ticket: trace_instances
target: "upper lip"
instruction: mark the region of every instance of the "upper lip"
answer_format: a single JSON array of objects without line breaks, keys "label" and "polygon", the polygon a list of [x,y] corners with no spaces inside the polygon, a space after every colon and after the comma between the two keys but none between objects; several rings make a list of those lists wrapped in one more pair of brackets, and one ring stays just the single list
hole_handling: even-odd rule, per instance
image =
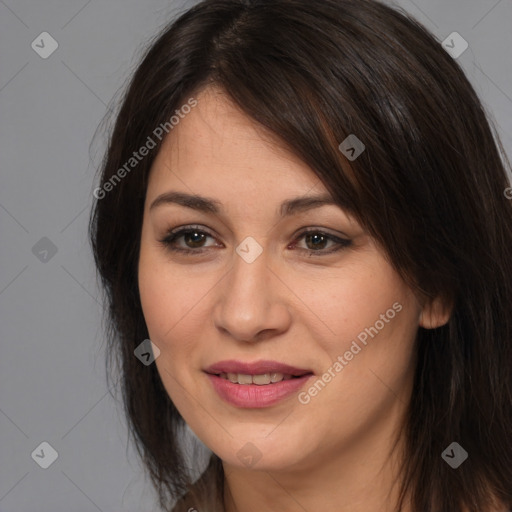
[{"label": "upper lip", "polygon": [[268,373],[282,373],[286,375],[299,376],[311,373],[311,370],[297,368],[277,361],[263,360],[252,362],[246,362],[234,360],[227,360],[223,361],[220,361],[206,368],[205,372],[212,374],[229,373],[249,375],[260,375]]}]

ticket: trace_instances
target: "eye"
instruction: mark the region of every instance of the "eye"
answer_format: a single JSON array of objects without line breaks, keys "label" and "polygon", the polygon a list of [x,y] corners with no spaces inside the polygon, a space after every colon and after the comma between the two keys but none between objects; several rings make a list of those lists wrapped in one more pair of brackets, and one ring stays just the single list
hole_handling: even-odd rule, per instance
[{"label": "eye", "polygon": [[[190,226],[183,228],[169,231],[166,237],[160,241],[166,249],[176,252],[179,252],[187,254],[192,253],[201,253],[205,247],[202,244],[208,237],[213,238],[209,233],[195,226]],[[181,237],[187,246],[185,247],[176,246],[176,243]]]},{"label": "eye", "polygon": [[[307,249],[299,248],[300,251],[305,251],[311,256],[320,256],[337,252],[351,245],[352,241],[349,239],[340,238],[336,236],[326,233],[316,228],[304,231],[300,234],[294,243],[295,245],[298,240],[304,239]],[[325,250],[325,246],[330,242],[332,244],[328,250]],[[310,249],[311,246],[314,249]]]},{"label": "eye", "polygon": [[[185,254],[200,254],[212,246],[205,246],[204,242],[209,238],[215,239],[211,234],[205,231],[199,226],[188,226],[183,228],[179,228],[169,231],[166,237],[158,241],[168,250]],[[306,253],[310,256],[319,256],[333,253],[341,250],[351,245],[352,241],[329,234],[315,228],[303,231],[288,248],[296,248],[299,240],[304,239],[307,248],[300,248],[296,249]],[[184,242],[185,246],[177,245],[180,239]],[[326,250],[324,246],[331,244],[330,248]]]}]

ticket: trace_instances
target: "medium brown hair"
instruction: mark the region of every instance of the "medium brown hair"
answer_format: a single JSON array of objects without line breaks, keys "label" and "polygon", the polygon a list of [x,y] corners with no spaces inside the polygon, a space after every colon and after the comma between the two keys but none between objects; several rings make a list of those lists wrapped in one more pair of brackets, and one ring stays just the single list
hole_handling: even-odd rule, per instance
[{"label": "medium brown hair", "polygon": [[[413,289],[428,300],[441,296],[454,305],[449,323],[436,329],[419,328],[415,344],[418,357],[412,396],[403,430],[407,448],[401,475],[401,499],[410,499],[414,512],[488,511],[494,499],[512,507],[512,202],[505,197],[509,164],[497,134],[467,77],[434,36],[408,14],[372,0],[206,0],[186,11],[151,42],[124,95],[101,170],[100,187],[104,186],[145,142],[150,135],[192,96],[211,84],[221,88],[249,116],[308,164],[339,204],[349,211],[384,248],[393,267]],[[178,437],[184,422],[165,390],[155,365],[145,366],[134,356],[134,350],[148,335],[139,297],[137,273],[144,203],[150,168],[161,145],[159,140],[157,147],[95,204],[90,218],[90,237],[107,304],[109,355],[107,367],[112,373],[115,359],[121,372],[123,398],[132,436],[165,508],[187,489],[190,479]],[[355,134],[367,148],[356,160],[348,162],[337,147],[349,134]],[[440,456],[454,440],[470,454],[468,460],[454,470]]]}]

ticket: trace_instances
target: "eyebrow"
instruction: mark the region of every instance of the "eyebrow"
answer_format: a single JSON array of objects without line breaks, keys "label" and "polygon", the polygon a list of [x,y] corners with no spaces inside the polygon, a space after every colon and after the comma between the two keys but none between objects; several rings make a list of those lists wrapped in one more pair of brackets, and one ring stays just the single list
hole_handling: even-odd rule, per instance
[{"label": "eyebrow", "polygon": [[[169,191],[158,196],[152,203],[150,207],[150,211],[160,206],[168,204],[176,204],[199,211],[206,213],[219,214],[222,209],[222,203],[214,199],[194,194],[173,191]],[[328,194],[304,196],[286,200],[281,204],[279,212],[281,217],[289,216],[323,206],[328,205],[335,205],[339,207],[343,207]]]}]

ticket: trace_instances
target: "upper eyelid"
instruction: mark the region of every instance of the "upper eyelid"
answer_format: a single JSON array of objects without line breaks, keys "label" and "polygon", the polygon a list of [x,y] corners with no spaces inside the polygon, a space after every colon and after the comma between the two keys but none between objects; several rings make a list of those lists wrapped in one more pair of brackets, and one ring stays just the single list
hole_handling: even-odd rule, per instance
[{"label": "upper eyelid", "polygon": [[[186,224],[170,229],[166,230],[165,235],[177,234],[184,231],[197,230],[215,238],[218,236],[214,234],[210,228],[200,225],[192,224],[188,225]],[[338,232],[333,234],[332,229],[318,226],[308,226],[306,227],[300,228],[295,231],[295,236],[306,232],[321,232],[328,235],[339,238],[344,237],[349,238],[349,236],[343,233]]]}]

